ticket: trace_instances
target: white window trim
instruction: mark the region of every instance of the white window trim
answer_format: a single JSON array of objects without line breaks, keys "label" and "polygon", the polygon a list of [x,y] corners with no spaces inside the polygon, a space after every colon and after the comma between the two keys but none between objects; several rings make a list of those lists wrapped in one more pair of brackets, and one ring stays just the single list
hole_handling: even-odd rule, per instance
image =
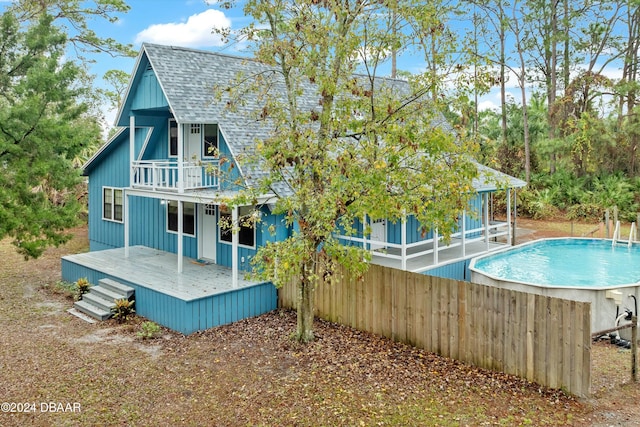
[{"label": "white window trim", "polygon": [[[192,234],[184,231],[184,223],[183,226],[183,235],[189,237],[196,237],[197,231],[197,212],[196,214],[197,207],[196,203],[192,203],[194,204],[194,233]],[[167,234],[173,234],[177,235],[178,232],[169,229],[169,200],[165,204],[165,211],[166,229]],[[184,207],[183,209],[183,217],[184,215]],[[183,203],[188,203],[187,201]]]},{"label": "white window trim", "polygon": [[[254,222],[253,231],[253,237],[254,245],[250,246],[238,243],[238,247],[255,250],[256,248],[257,239],[256,230],[257,228]],[[233,243],[222,239],[222,228],[218,225],[217,230],[218,228],[218,241],[223,244],[231,246]],[[217,221],[220,225],[220,221],[222,213],[222,209],[219,208],[217,211],[217,216],[218,214]]]},{"label": "white window trim", "polygon": [[215,159],[219,156],[212,155],[208,155],[205,151],[206,144],[205,143],[205,129],[207,125],[216,125],[217,131],[216,139],[217,145],[217,150],[219,154],[220,149],[220,145],[221,135],[220,128],[219,124],[215,123],[203,123],[202,126],[202,136],[201,140],[202,148],[202,158],[211,159]]},{"label": "white window trim", "polygon": [[[102,187],[101,197],[102,201],[101,206],[101,212],[102,220],[112,222],[119,223],[123,223],[124,221],[123,219],[119,220],[115,219],[115,207],[116,205],[115,191],[119,189],[122,193],[122,204],[120,205],[124,211],[124,192],[123,188],[106,186]],[[105,189],[111,192],[112,201],[111,206],[111,218],[105,216],[105,201],[104,197],[105,193]],[[124,212],[122,212],[122,216],[124,219]]]},{"label": "white window trim", "polygon": [[[171,124],[172,122],[176,123],[176,131],[180,133],[180,126],[178,125],[176,120],[172,118],[170,118],[167,122],[168,127],[167,130],[167,148],[168,158],[176,158],[178,157],[177,153],[174,155],[171,154]],[[176,135],[176,136],[177,140],[176,145],[179,141],[178,135]]]}]

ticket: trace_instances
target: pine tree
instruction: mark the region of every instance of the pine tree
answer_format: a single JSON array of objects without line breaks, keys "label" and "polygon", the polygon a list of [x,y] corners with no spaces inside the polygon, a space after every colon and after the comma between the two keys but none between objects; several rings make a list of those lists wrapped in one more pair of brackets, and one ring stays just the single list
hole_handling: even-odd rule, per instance
[{"label": "pine tree", "polygon": [[77,223],[80,206],[73,191],[81,181],[80,173],[72,165],[73,158],[89,143],[101,136],[97,121],[86,115],[87,105],[81,101],[85,89],[77,83],[82,70],[75,64],[65,59],[66,35],[53,25],[53,18],[46,13],[41,14],[36,21],[21,25],[13,10],[8,10],[1,16],[0,27],[0,238],[11,237],[15,246],[26,258],[39,256],[47,246],[61,244],[70,237],[64,230]]}]

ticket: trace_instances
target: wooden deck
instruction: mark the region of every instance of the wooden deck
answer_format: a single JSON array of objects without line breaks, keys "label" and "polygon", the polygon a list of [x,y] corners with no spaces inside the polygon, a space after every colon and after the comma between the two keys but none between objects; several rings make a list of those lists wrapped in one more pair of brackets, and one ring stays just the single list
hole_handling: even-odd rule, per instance
[{"label": "wooden deck", "polygon": [[[177,255],[143,246],[134,246],[129,248],[129,257],[125,258],[124,248],[105,250],[71,255],[63,258],[87,267],[98,270],[114,278],[129,281],[134,281],[139,285],[154,289],[167,295],[188,301],[233,290],[231,269],[221,265],[200,263],[196,260],[184,257],[182,274],[177,274]],[[238,289],[262,283],[245,279],[241,273],[238,282]]]},{"label": "wooden deck", "polygon": [[171,329],[187,334],[262,314],[277,308],[277,292],[273,284],[248,280],[240,277],[237,288],[233,286],[231,269],[213,264],[204,264],[189,258],[184,258],[182,274],[177,272],[177,255],[142,246],[130,247],[129,257],[125,259],[124,248],[90,252],[62,257],[62,276],[65,281],[74,282],[84,276],[93,284],[97,284],[100,279],[109,278],[134,288],[136,313]]}]

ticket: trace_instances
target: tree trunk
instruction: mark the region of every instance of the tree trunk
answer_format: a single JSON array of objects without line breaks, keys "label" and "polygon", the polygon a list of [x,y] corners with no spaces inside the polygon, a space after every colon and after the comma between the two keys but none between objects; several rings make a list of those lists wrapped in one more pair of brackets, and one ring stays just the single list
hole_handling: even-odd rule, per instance
[{"label": "tree trunk", "polygon": [[316,260],[317,254],[313,254],[311,258],[304,265],[301,279],[297,287],[297,323],[296,340],[304,343],[312,341],[314,338],[313,330],[314,312],[314,298],[316,282],[313,278],[315,271]]},{"label": "tree trunk", "polygon": [[[636,82],[638,75],[638,49],[640,33],[639,29],[640,23],[640,8],[637,8],[629,14],[629,30],[628,51],[625,63],[629,65],[627,76],[629,81]],[[631,126],[632,131],[630,141],[630,156],[629,173],[632,177],[636,175],[636,163],[637,149],[639,141],[638,133],[635,126]],[[638,120],[636,116],[636,90],[632,87],[628,94],[627,101],[627,112],[630,123],[637,124]]]},{"label": "tree trunk", "polygon": [[[506,78],[506,72],[505,65],[506,61],[505,46],[505,37],[506,39],[504,24],[501,23],[500,32],[500,87],[501,109],[501,141],[503,146],[507,146],[507,123]],[[503,14],[501,9],[501,18],[504,22]]]}]

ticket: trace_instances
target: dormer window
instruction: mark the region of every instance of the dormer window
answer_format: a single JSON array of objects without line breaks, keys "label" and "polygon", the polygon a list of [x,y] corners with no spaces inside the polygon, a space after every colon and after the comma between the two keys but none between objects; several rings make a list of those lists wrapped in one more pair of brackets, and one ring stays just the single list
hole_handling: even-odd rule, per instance
[{"label": "dormer window", "polygon": [[218,124],[204,124],[204,136],[203,153],[203,157],[218,157]]}]

